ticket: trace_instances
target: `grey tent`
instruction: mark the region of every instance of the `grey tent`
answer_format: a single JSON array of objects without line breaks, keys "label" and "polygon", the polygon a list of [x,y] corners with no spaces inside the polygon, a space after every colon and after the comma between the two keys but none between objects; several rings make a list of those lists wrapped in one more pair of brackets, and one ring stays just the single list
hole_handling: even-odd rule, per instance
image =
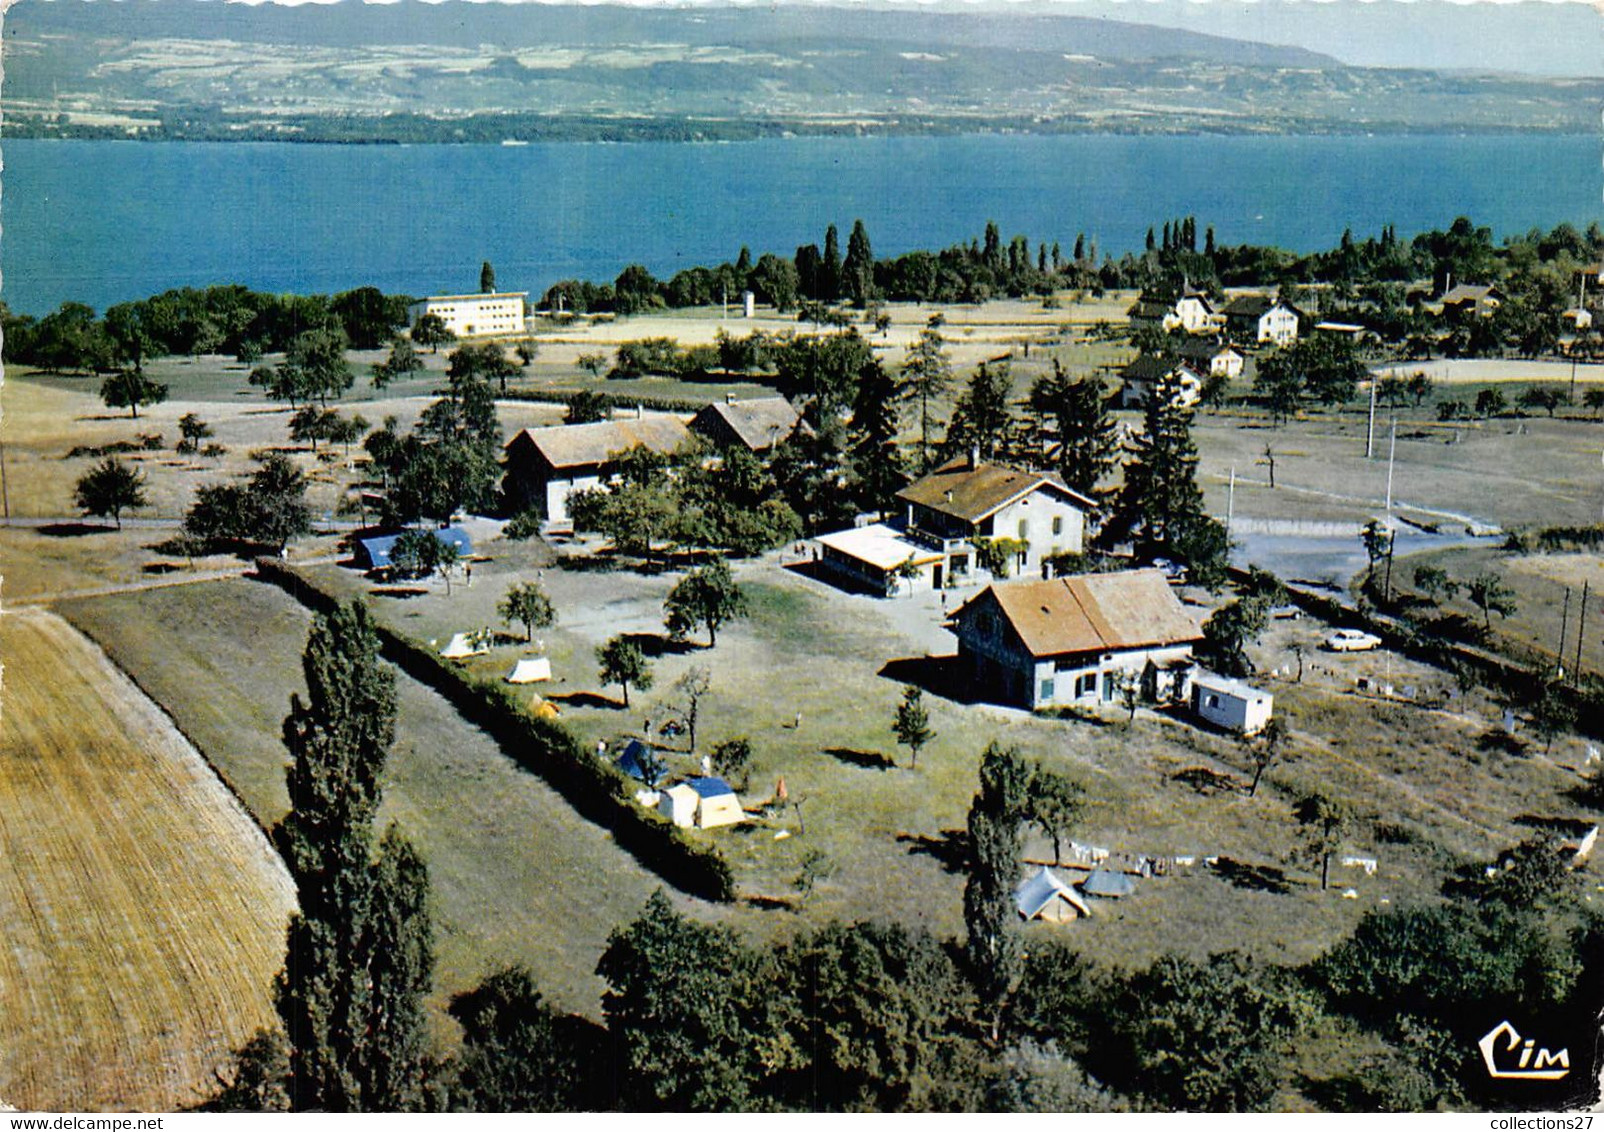
[{"label": "grey tent", "polygon": [[1090,914],[1090,909],[1073,887],[1059,877],[1050,869],[1044,866],[1039,871],[1025,880],[1016,891],[1015,904],[1020,916],[1027,921],[1038,918],[1054,922],[1067,922]]},{"label": "grey tent", "polygon": [[1100,868],[1091,872],[1081,884],[1081,890],[1088,895],[1106,898],[1118,898],[1132,894],[1136,888],[1136,881],[1126,874],[1114,872],[1105,868]]}]

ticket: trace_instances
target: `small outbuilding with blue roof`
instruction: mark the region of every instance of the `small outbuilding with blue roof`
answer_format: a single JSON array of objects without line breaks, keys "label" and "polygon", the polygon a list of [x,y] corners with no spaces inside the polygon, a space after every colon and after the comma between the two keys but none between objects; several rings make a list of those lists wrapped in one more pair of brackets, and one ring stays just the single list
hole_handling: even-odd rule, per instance
[{"label": "small outbuilding with blue roof", "polygon": [[[393,565],[392,554],[395,543],[401,536],[402,532],[356,540],[354,557],[358,566],[365,570],[387,569]],[[461,528],[449,527],[432,532],[441,544],[454,547],[459,557],[464,558],[472,553],[471,539]]]}]

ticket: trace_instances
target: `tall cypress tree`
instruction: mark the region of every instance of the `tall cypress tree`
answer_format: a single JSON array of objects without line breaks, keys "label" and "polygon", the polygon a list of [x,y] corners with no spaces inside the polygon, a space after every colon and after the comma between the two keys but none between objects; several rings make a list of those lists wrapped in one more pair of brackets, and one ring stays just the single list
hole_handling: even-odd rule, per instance
[{"label": "tall cypress tree", "polygon": [[369,926],[371,994],[370,1025],[362,1079],[365,1108],[371,1111],[411,1111],[422,1106],[429,1054],[425,1000],[431,987],[434,959],[432,927],[428,913],[429,879],[425,861],[393,823],[385,832],[374,868],[374,902]]},{"label": "tall cypress tree", "polygon": [[857,307],[864,308],[874,293],[874,259],[864,222],[860,219],[855,222],[849,237],[847,254],[843,267],[843,291]]},{"label": "tall cypress tree", "polygon": [[840,297],[842,281],[842,264],[837,227],[832,223],[826,230],[823,259],[820,269],[820,300],[826,302],[834,302]]},{"label": "tall cypress tree", "polygon": [[274,839],[296,883],[299,909],[289,925],[285,968],[276,979],[275,1000],[290,1046],[288,1092],[293,1109],[355,1112],[404,1103],[392,1083],[402,1074],[416,1080],[422,1046],[422,998],[433,968],[426,908],[427,876],[422,860],[397,836],[388,836],[378,864],[373,861],[373,824],[380,802],[379,778],[395,735],[395,675],[379,659],[379,642],[366,606],[355,601],[315,620],[302,660],[308,698],[293,697],[283,736],[292,760],[286,776],[292,810],[274,830]]},{"label": "tall cypress tree", "polygon": [[1014,891],[1017,884],[1022,844],[1021,828],[1028,807],[1030,771],[1016,748],[1002,748],[994,742],[987,746],[980,765],[980,789],[967,816],[971,851],[970,873],[962,899],[967,932],[966,951],[977,989],[982,999],[992,1008],[993,1032],[995,1038],[1003,1000],[1021,971],[1022,959],[1021,945],[1015,928]]}]

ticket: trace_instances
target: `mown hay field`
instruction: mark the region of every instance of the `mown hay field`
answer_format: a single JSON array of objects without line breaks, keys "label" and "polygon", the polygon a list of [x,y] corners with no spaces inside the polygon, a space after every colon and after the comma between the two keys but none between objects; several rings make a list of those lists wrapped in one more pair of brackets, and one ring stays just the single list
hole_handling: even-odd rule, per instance
[{"label": "mown hay field", "polygon": [[0,646],[5,658],[3,712],[0,716],[0,956],[0,1097],[21,1108],[89,1111],[173,1109],[203,1100],[231,1049],[272,1018],[270,983],[282,961],[285,926],[294,901],[290,877],[261,831],[169,719],[91,643],[54,614],[32,610],[0,616]]}]

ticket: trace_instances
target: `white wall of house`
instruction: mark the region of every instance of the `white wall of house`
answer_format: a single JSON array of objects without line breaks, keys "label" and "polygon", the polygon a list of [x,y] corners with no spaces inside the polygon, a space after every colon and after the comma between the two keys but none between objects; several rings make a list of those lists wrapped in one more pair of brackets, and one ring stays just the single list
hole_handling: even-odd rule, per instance
[{"label": "white wall of house", "polygon": [[1006,506],[991,516],[992,538],[1024,539],[1030,545],[1021,561],[1016,561],[1012,576],[1024,576],[1040,571],[1042,560],[1055,554],[1081,553],[1084,539],[1084,515],[1078,507],[1046,490],[1036,490]]},{"label": "white wall of house", "polygon": [[1244,366],[1244,360],[1242,355],[1233,350],[1224,350],[1214,355],[1210,360],[1210,375],[1215,376],[1223,376],[1229,378],[1235,378],[1242,374]]},{"label": "white wall of house", "polygon": [[1214,314],[1202,300],[1195,296],[1186,296],[1177,301],[1174,309],[1179,325],[1189,333],[1202,333],[1214,328],[1216,321]]},{"label": "white wall of house", "polygon": [[545,481],[545,511],[547,525],[561,527],[570,526],[572,521],[567,506],[569,497],[578,492],[598,487],[602,482],[602,477],[596,473],[566,478],[555,478]]},{"label": "white wall of house", "polygon": [[1049,659],[1033,663],[1033,708],[1114,701],[1118,697],[1122,680],[1140,681],[1149,661],[1158,666],[1191,656],[1192,647],[1188,644],[1149,648],[1122,650],[1093,657]]},{"label": "white wall of house", "polygon": [[1286,307],[1277,305],[1272,307],[1261,316],[1258,323],[1258,342],[1284,346],[1296,341],[1298,337],[1298,316]]}]

